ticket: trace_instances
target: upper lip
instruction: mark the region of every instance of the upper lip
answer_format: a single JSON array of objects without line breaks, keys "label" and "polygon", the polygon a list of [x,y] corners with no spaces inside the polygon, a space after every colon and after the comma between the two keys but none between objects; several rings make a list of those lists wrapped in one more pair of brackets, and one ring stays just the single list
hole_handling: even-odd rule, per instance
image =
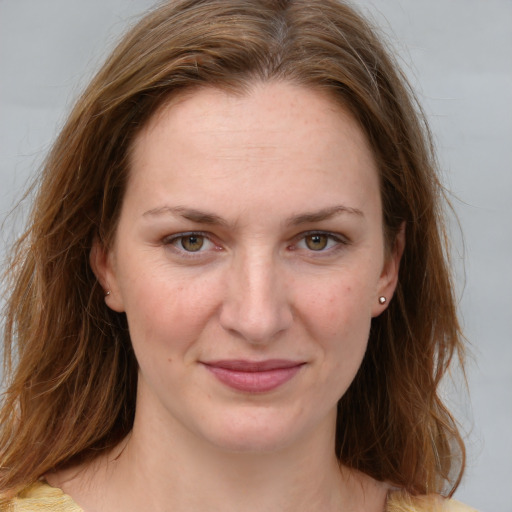
[{"label": "upper lip", "polygon": [[302,361],[297,361],[281,359],[272,359],[261,361],[239,360],[229,359],[231,360],[219,360],[202,362],[207,366],[225,369],[227,370],[243,372],[260,372],[297,367],[305,363]]}]

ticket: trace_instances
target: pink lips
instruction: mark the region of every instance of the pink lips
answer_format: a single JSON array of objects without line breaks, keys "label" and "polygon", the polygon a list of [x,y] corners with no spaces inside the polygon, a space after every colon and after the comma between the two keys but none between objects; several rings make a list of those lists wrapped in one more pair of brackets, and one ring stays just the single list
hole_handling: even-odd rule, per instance
[{"label": "pink lips", "polygon": [[245,392],[254,393],[258,393],[267,392],[275,389],[287,382],[300,370],[304,363],[295,361],[274,359],[259,362],[240,360],[222,360],[202,363],[221,382],[234,389]]}]

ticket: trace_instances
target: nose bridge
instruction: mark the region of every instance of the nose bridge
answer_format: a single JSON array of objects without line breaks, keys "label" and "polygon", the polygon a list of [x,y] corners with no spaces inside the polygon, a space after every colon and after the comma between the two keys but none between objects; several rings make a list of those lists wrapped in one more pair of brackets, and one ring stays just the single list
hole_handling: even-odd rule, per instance
[{"label": "nose bridge", "polygon": [[292,317],[290,306],[288,302],[286,290],[283,286],[282,271],[275,255],[269,250],[263,247],[253,248],[242,251],[235,257],[230,271],[226,297],[221,314],[221,322],[225,328],[241,336],[248,341],[255,343],[262,343],[273,340],[277,334],[287,329],[290,324]]}]

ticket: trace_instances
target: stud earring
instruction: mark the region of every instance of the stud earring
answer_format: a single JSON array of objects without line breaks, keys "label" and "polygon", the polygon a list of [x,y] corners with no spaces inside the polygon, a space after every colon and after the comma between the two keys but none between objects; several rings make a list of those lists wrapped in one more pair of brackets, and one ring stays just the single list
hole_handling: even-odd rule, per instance
[{"label": "stud earring", "polygon": [[109,296],[111,293],[110,289],[109,291],[108,289],[105,293],[105,297]]},{"label": "stud earring", "polygon": [[378,298],[380,304],[382,305],[386,303],[387,301],[386,297],[382,296],[380,298],[379,296],[379,300]]}]

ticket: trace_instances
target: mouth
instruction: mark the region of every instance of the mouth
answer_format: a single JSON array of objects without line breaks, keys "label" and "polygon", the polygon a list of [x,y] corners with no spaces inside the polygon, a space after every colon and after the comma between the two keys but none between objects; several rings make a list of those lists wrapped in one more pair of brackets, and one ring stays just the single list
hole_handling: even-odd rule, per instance
[{"label": "mouth", "polygon": [[306,363],[280,359],[273,359],[262,361],[232,360],[224,360],[204,362],[202,363],[220,382],[229,387],[238,391],[249,393],[262,393],[271,391],[280,387],[293,378]]}]

